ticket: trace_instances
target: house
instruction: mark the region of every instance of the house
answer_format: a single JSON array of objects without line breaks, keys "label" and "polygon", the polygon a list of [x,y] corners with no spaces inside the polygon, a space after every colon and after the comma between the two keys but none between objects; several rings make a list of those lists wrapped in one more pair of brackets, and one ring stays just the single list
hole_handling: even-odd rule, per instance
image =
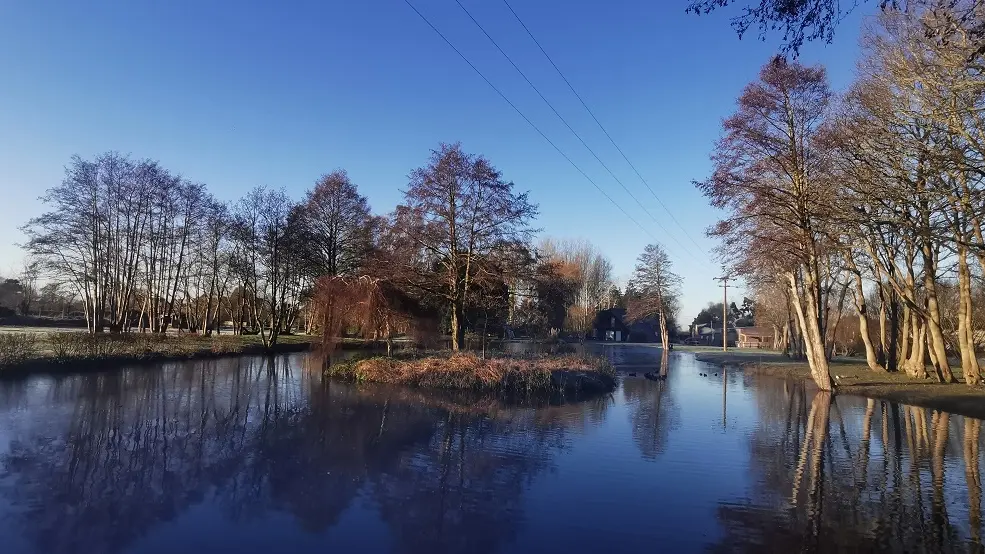
[{"label": "house", "polygon": [[629,341],[634,342],[647,343],[660,342],[660,331],[658,322],[651,319],[645,319],[634,322],[628,326]]},{"label": "house", "polygon": [[741,327],[737,328],[737,346],[741,348],[771,348],[774,340],[774,334],[773,330],[765,327],[758,327],[752,326],[750,327]]},{"label": "house", "polygon": [[595,340],[606,341],[623,342],[629,340],[629,329],[624,322],[625,313],[625,309],[619,308],[613,308],[599,311],[596,315],[593,325],[591,338]]},{"label": "house", "polygon": [[[696,339],[700,344],[712,346],[722,346],[722,329],[713,327],[711,324],[700,324],[692,327],[691,337]],[[727,340],[729,346],[735,346],[738,339],[736,328],[732,327],[727,330]]]},{"label": "house", "polygon": [[691,337],[697,339],[703,343],[708,342],[709,344],[715,331],[711,324],[698,324],[692,326],[691,333]]}]

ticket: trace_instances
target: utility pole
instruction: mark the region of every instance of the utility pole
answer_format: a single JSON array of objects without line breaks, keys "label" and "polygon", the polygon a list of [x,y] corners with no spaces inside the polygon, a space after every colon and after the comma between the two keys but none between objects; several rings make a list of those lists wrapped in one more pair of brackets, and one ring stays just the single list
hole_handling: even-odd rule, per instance
[{"label": "utility pole", "polygon": [[727,352],[727,322],[728,306],[727,295],[728,281],[732,278],[726,274],[715,279],[716,281],[720,281],[724,284],[720,285],[723,289],[723,352]]}]

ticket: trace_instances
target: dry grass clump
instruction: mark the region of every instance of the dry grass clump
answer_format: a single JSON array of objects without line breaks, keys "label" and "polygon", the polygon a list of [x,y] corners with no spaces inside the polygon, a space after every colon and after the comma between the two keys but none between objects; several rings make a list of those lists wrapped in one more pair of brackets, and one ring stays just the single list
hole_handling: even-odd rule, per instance
[{"label": "dry grass clump", "polygon": [[460,390],[494,390],[531,392],[606,391],[614,389],[614,369],[602,359],[569,355],[526,358],[496,357],[483,359],[469,352],[448,355],[401,359],[378,357],[350,361],[332,365],[327,370],[328,375],[351,380],[429,388]]}]

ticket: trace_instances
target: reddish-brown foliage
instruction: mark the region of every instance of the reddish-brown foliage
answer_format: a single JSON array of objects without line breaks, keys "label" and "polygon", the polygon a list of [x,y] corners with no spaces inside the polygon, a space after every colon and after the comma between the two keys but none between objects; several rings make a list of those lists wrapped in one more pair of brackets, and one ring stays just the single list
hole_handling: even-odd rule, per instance
[{"label": "reddish-brown foliage", "polygon": [[366,339],[385,339],[389,348],[393,335],[400,333],[414,334],[418,339],[424,338],[425,332],[433,328],[433,318],[423,310],[415,300],[385,280],[366,276],[354,277],[323,277],[317,281],[314,305],[322,325],[323,346],[326,351],[333,351],[344,331],[351,331]]}]

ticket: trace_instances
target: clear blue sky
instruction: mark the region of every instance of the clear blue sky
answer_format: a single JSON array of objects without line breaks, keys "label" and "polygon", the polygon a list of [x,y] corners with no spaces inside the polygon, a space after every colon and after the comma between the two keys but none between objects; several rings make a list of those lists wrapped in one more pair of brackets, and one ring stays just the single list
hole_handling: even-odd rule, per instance
[{"label": "clear blue sky", "polygon": [[[320,174],[344,167],[378,213],[388,212],[399,202],[408,171],[422,164],[437,143],[460,141],[468,152],[482,153],[540,205],[539,227],[553,237],[587,238],[606,250],[621,281],[629,277],[636,257],[651,238],[624,217],[511,109],[401,0],[254,2],[35,1],[0,2],[0,230],[0,274],[14,274],[22,262],[20,224],[43,209],[36,197],[61,179],[64,165],[74,153],[87,157],[110,149],[156,159],[190,179],[206,183],[219,198],[233,200],[258,183],[285,189],[298,198]],[[729,26],[727,11],[697,18],[684,13],[685,0],[514,0],[510,2],[674,215],[707,252],[684,252],[691,245],[594,124],[500,0],[462,0],[466,6],[678,242],[666,235],[624,192],[558,120],[452,0],[413,0],[414,4],[604,189],[667,247],[685,280],[683,324],[722,292],[711,280],[717,270],[704,231],[717,217],[690,183],[709,174],[708,155],[742,88],[778,48],[778,38],[762,43],[752,35],[740,41]],[[801,60],[826,64],[834,87],[843,89],[853,76],[861,12],[840,27],[834,45],[807,45]]]}]

